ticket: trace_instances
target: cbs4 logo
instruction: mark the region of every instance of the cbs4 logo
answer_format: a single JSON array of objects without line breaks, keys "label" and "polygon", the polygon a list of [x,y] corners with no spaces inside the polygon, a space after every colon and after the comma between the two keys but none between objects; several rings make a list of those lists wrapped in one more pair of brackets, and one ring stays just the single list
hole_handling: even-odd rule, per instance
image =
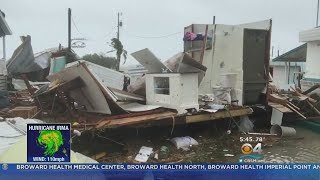
[{"label": "cbs4 logo", "polygon": [[258,143],[253,149],[253,146],[251,144],[247,143],[246,143],[242,145],[241,150],[242,153],[247,155],[253,153],[261,153],[262,151],[262,147],[261,143]]}]

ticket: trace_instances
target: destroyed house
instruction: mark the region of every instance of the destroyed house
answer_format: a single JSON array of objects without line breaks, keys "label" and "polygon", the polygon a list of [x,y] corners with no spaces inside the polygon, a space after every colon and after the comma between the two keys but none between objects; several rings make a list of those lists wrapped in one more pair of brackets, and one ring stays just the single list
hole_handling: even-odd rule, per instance
[{"label": "destroyed house", "polygon": [[269,54],[270,50],[271,28],[271,20],[268,20],[259,22],[247,24],[233,25],[207,24],[193,24],[184,28],[185,35],[189,33],[195,34],[195,38],[189,40],[185,38],[184,43],[184,51],[189,54],[196,60],[205,66],[207,70],[199,86],[199,94],[207,94],[224,89],[228,91],[228,87],[232,87],[231,95],[232,101],[238,101],[239,105],[265,104],[265,99],[261,99],[261,93],[265,93],[268,82]]}]

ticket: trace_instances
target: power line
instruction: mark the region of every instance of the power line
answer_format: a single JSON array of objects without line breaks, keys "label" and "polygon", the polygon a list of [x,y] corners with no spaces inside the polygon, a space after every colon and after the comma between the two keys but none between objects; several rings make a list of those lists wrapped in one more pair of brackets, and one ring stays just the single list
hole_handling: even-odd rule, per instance
[{"label": "power line", "polygon": [[74,17],[71,17],[72,23],[77,31],[81,36],[84,36],[79,30],[73,18]]},{"label": "power line", "polygon": [[151,39],[160,38],[164,38],[176,35],[182,33],[182,31],[178,31],[180,32],[177,32],[165,35],[159,36],[145,36],[131,35],[138,38]]}]

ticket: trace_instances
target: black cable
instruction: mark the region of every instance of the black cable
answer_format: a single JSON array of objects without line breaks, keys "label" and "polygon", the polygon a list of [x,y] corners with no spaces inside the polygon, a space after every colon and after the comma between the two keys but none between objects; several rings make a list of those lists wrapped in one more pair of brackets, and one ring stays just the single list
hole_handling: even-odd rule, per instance
[{"label": "black cable", "polygon": [[149,37],[147,36],[143,36],[131,35],[138,38],[148,39],[163,38],[164,38],[176,35],[183,32],[180,32],[182,31],[178,32],[177,32],[165,35],[159,36],[149,36]]}]

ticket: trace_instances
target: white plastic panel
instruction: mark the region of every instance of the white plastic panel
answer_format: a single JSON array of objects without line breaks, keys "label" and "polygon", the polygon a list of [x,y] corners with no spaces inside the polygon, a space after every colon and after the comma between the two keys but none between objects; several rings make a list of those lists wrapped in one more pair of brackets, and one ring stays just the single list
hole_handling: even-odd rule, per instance
[{"label": "white plastic panel", "polygon": [[302,42],[318,41],[320,41],[320,27],[316,28],[314,28],[309,30],[303,31],[299,33],[299,41]]}]

